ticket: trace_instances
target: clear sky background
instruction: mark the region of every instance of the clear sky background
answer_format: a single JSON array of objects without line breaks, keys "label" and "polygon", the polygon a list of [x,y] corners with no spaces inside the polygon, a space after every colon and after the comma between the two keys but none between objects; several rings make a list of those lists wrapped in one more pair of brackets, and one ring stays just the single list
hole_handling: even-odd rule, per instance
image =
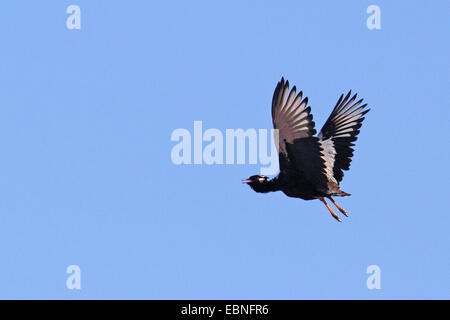
[{"label": "clear sky background", "polygon": [[[209,1],[47,1],[2,1],[0,5],[0,221],[0,298],[81,299],[109,298],[140,299],[333,299],[450,298],[449,126],[450,112],[450,1],[233,1],[226,4]],[[194,120],[202,120],[204,128],[271,128],[270,104],[275,85],[283,75],[309,97],[317,128],[321,127],[341,93],[353,89],[372,107],[361,131],[350,171],[346,173],[341,188],[354,196],[338,199],[351,215],[338,224],[320,202],[288,198],[283,193],[257,194],[239,180],[259,172],[260,165],[174,165],[170,159],[172,130],[180,127],[192,131]],[[66,29],[66,8],[73,3],[81,7],[81,30]],[[81,267],[81,290],[66,289],[66,267],[75,264]],[[366,289],[366,267],[377,264],[381,269],[381,290]],[[373,3],[381,7],[381,30],[368,30],[366,8]]]}]

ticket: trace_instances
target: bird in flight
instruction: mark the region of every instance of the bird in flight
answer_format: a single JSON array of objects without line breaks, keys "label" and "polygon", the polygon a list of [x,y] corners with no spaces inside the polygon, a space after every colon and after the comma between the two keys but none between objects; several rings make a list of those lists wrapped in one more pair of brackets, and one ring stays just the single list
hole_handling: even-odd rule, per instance
[{"label": "bird in flight", "polygon": [[275,132],[275,140],[278,144],[279,162],[280,171],[278,175],[271,179],[263,175],[254,175],[242,181],[251,187],[256,192],[265,193],[275,191],[281,191],[288,196],[308,200],[318,199],[323,202],[333,217],[340,222],[341,220],[324,199],[329,199],[341,213],[348,217],[347,212],[335,202],[332,196],[350,196],[350,194],[340,190],[339,184],[343,177],[343,170],[349,170],[354,145],[365,115],[371,109],[365,109],[367,104],[362,105],[363,99],[356,101],[357,94],[351,96],[351,90],[346,96],[342,94],[328,119],[317,136],[313,119],[307,97],[303,98],[302,90],[297,95],[295,85],[289,92],[289,82],[282,78],[275,89],[272,101],[272,119]]}]

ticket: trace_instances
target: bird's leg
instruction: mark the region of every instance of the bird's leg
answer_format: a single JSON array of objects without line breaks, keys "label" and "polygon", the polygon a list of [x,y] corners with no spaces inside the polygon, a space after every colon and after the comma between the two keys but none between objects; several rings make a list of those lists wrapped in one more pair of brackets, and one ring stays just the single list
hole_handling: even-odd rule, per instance
[{"label": "bird's leg", "polygon": [[321,201],[322,201],[330,212],[333,217],[338,221],[341,222],[341,221],[337,214],[335,214],[331,208],[327,203],[323,197],[316,197]]},{"label": "bird's leg", "polygon": [[327,198],[331,200],[333,204],[337,207],[340,212],[343,213],[347,218],[348,216],[347,212],[334,201],[331,196],[327,196]]}]

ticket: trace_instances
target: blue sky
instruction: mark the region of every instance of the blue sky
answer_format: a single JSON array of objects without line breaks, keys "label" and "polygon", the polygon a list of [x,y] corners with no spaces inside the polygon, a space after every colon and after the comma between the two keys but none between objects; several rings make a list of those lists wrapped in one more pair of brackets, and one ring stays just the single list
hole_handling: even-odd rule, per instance
[{"label": "blue sky", "polygon": [[[450,298],[450,255],[449,164],[450,4],[446,1],[421,2],[379,1],[234,1],[224,4],[216,2],[80,1],[3,1],[0,5],[0,36],[3,43],[0,56],[0,254],[0,298],[51,299],[359,299]],[[351,215],[338,224],[320,202],[288,198],[281,193],[257,194],[239,181],[259,171],[260,165],[174,165],[171,161],[171,132],[178,127],[192,130],[194,120],[202,120],[204,128],[271,128],[270,104],[274,87],[282,75],[307,94],[319,130],[341,93],[353,89],[372,107],[361,131],[350,171],[346,173],[341,188],[354,196],[338,201]],[[66,8],[73,3],[81,7],[81,30],[66,29]],[[66,289],[66,267],[75,264],[81,267],[81,290]],[[381,290],[366,289],[366,267],[377,264],[381,270]],[[366,8],[373,3],[381,8],[381,30],[368,30]]]}]

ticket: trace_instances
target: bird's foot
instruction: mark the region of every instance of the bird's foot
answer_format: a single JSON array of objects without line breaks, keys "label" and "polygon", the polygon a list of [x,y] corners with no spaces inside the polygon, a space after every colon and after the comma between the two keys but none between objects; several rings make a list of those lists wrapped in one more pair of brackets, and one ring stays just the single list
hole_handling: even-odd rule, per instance
[{"label": "bird's foot", "polygon": [[331,214],[333,218],[335,218],[338,222],[342,222],[341,221],[337,214],[335,213],[334,212],[328,204],[323,197],[318,197],[319,200],[323,202]]},{"label": "bird's foot", "polygon": [[338,210],[347,217],[348,217],[348,215],[346,211],[342,208],[339,208],[338,206]]},{"label": "bird's foot", "polygon": [[332,213],[333,218],[335,218],[338,222],[342,222],[340,218],[334,213]]},{"label": "bird's foot", "polygon": [[331,196],[326,197],[332,201],[332,202],[336,207],[339,211],[347,217],[348,217],[348,215],[345,209],[344,209],[333,200]]}]

